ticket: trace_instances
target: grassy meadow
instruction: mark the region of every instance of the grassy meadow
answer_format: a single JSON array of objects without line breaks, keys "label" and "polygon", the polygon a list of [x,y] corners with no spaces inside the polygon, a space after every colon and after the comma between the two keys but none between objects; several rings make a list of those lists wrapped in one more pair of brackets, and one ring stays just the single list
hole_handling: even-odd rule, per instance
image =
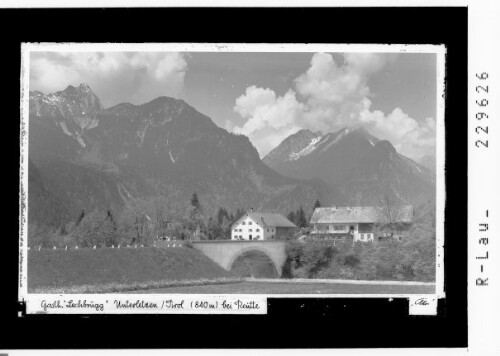
[{"label": "grassy meadow", "polygon": [[114,248],[58,250],[28,250],[28,291],[32,293],[66,292],[81,293],[114,292],[138,289],[166,287],[175,285],[196,284],[205,284],[212,280],[218,283],[226,283],[235,280],[233,275],[199,252],[190,248],[165,248],[144,247],[140,248]]}]

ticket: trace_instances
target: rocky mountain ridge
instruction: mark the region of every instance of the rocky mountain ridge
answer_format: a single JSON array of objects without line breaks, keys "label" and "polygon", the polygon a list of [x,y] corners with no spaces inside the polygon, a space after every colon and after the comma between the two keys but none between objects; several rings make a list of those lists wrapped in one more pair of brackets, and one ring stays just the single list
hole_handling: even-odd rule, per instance
[{"label": "rocky mountain ridge", "polygon": [[[252,208],[285,213],[301,205],[312,205],[316,198],[342,200],[342,196],[319,180],[306,181],[282,176],[261,161],[257,151],[246,136],[232,134],[214,124],[212,120],[181,100],[167,97],[160,97],[141,105],[124,103],[105,109],[88,86],[83,84],[77,87],[69,87],[63,91],[47,95],[37,92],[30,93],[29,141],[29,157],[39,172],[40,179],[36,179],[44,184],[42,191],[46,194],[54,192],[67,208],[69,216],[78,216],[81,210],[108,209],[119,211],[136,201],[163,197],[169,204],[169,214],[173,215],[184,213],[193,192],[197,192],[208,216],[221,206],[231,210]],[[32,203],[30,209],[38,209],[37,203]]]},{"label": "rocky mountain ridge", "polygon": [[299,179],[309,179],[316,178],[324,181],[332,187],[336,187],[352,205],[377,205],[382,196],[390,196],[394,202],[417,205],[435,197],[435,175],[431,170],[398,153],[392,144],[388,141],[376,138],[363,128],[350,129],[345,128],[336,132],[323,135],[306,130],[302,130],[287,138],[276,148],[262,159],[266,164],[283,175]]}]

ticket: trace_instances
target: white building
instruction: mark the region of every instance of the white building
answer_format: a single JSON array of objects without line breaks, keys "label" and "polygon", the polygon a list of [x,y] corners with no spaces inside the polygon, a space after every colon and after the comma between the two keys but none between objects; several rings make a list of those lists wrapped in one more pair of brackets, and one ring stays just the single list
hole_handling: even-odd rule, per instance
[{"label": "white building", "polygon": [[248,211],[236,221],[235,221],[231,227],[231,240],[266,240],[283,238],[293,233],[297,226],[291,222],[280,214],[271,214]]},{"label": "white building", "polygon": [[350,235],[353,237],[354,241],[374,241],[380,236],[375,236],[374,229],[377,224],[384,224],[391,223],[401,229],[394,237],[400,238],[402,233],[410,227],[413,221],[413,207],[409,205],[404,206],[395,206],[390,208],[372,207],[334,207],[316,208],[310,222],[313,228],[310,234],[335,239],[343,239]]}]

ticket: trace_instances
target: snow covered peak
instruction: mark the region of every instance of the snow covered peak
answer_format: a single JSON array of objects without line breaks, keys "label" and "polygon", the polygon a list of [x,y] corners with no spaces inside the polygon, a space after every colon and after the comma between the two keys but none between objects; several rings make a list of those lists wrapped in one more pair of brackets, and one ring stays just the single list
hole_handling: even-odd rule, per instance
[{"label": "snow covered peak", "polygon": [[74,117],[86,117],[104,109],[98,97],[93,92],[88,84],[82,83],[77,87],[70,85],[62,91],[58,91],[47,95],[37,91],[30,92],[30,113],[40,116],[59,117],[67,118]]},{"label": "snow covered peak", "polygon": [[266,164],[273,166],[278,162],[285,164],[296,161],[301,160],[306,157],[309,159],[316,159],[311,157],[316,157],[322,154],[328,154],[337,150],[337,147],[375,147],[380,140],[373,136],[363,127],[346,127],[332,133],[323,134],[319,132],[315,133],[309,130],[301,130],[293,134],[287,138],[263,159]]},{"label": "snow covered peak", "polygon": [[316,136],[318,137],[313,137],[309,143],[306,147],[297,152],[291,152],[289,155],[289,160],[297,160],[299,157],[308,155],[316,149],[316,144],[321,140],[322,136]]}]

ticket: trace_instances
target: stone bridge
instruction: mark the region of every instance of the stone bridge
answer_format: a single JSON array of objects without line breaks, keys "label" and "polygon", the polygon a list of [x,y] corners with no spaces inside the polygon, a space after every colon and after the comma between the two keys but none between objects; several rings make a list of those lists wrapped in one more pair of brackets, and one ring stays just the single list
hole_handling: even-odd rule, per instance
[{"label": "stone bridge", "polygon": [[244,241],[222,240],[206,240],[204,241],[192,241],[192,246],[196,249],[200,251],[219,265],[226,270],[230,270],[234,261],[244,253],[252,251],[259,251],[265,254],[273,263],[280,277],[282,273],[282,269],[286,259],[286,254],[285,249],[286,245],[285,241],[272,241],[267,240],[259,241]]}]

